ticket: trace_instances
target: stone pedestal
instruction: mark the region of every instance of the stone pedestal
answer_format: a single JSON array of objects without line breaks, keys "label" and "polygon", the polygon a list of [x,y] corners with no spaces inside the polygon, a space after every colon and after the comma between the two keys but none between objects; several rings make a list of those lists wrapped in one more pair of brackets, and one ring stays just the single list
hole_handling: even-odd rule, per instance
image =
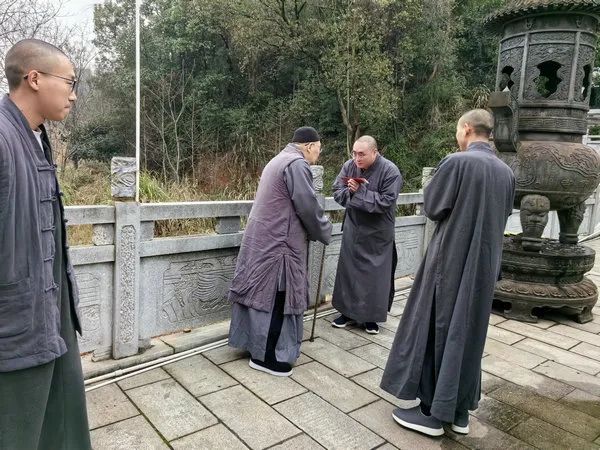
[{"label": "stone pedestal", "polygon": [[495,299],[508,305],[504,312],[505,317],[527,322],[537,322],[537,316],[533,313],[534,308],[546,307],[559,308],[568,314],[573,314],[577,322],[584,323],[592,320],[591,310],[598,298],[597,288],[593,282],[583,275],[593,267],[595,254],[591,248],[581,245],[562,244],[555,240],[542,239],[540,252],[522,250],[522,236],[505,237],[502,267],[502,279],[496,284]]}]

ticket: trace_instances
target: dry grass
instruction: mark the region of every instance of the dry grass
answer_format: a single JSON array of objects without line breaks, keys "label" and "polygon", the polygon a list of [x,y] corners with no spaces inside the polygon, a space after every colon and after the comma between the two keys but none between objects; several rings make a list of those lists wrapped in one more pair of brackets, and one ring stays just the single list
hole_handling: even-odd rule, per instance
[{"label": "dry grass", "polygon": [[[249,163],[232,154],[225,154],[220,159],[208,157],[196,169],[202,173],[202,177],[184,178],[179,182],[165,182],[157,174],[142,172],[140,178],[140,200],[145,203],[232,200],[250,200],[254,198],[260,175],[256,160]],[[59,180],[64,194],[65,205],[112,205],[110,190],[110,163],[90,162],[82,162],[77,169],[70,164],[59,172]],[[155,224],[155,237],[207,234],[214,233],[216,219],[183,219],[158,221]],[[73,245],[90,245],[92,241],[92,225],[87,225],[69,226],[69,239]],[[337,174],[337,167],[344,163],[338,157],[334,160],[324,160],[325,172],[324,195],[331,196],[331,186]],[[402,205],[397,210],[398,215],[414,215],[415,205]],[[341,222],[343,215],[342,210],[329,213],[333,222]],[[266,158],[270,155],[262,155]]]},{"label": "dry grass", "polygon": [[[249,174],[235,175],[234,161],[228,161],[213,167],[220,167],[227,176],[218,174],[216,169],[213,175],[194,182],[191,178],[182,179],[179,183],[173,182],[165,183],[153,173],[142,172],[140,178],[140,200],[145,203],[232,200],[244,200],[253,198],[258,184],[258,176],[251,177]],[[110,189],[110,167],[108,163],[86,162],[80,164],[78,168],[69,165],[59,172],[59,179],[64,195],[65,206],[112,204]],[[184,219],[157,221],[155,225],[155,237],[207,234],[214,233],[216,219]],[[69,238],[72,245],[90,245],[92,241],[92,225],[87,225],[69,226]],[[227,184],[229,179],[232,184]]]},{"label": "dry grass", "polygon": [[[108,164],[96,162],[87,162],[81,164],[76,168],[72,165],[68,165],[58,172],[58,176],[62,191],[64,192],[64,201],[66,206],[79,205],[85,205],[112,204],[110,192],[110,168]],[[89,245],[92,241],[92,225],[78,225],[68,227],[69,240],[72,245]]]}]

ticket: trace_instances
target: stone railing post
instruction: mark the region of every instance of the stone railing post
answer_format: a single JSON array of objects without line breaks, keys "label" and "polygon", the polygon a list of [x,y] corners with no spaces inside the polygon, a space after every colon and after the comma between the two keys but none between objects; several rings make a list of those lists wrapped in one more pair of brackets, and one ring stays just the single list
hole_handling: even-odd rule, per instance
[{"label": "stone railing post", "polygon": [[[424,231],[423,256],[433,235],[435,229],[436,223],[427,218]],[[424,189],[432,178],[436,168],[428,167],[422,168],[422,187],[419,192],[423,193]],[[423,207],[421,205],[419,212],[420,215],[424,215]]]},{"label": "stone railing post", "polygon": [[[314,306],[315,302],[321,299],[317,299],[317,287],[319,279],[319,275],[322,268],[323,260],[324,244],[310,241],[309,245],[308,256],[308,270],[310,290],[310,305]],[[312,165],[311,169],[313,177],[313,182],[318,201],[323,208],[325,204],[325,197],[323,194],[323,187],[324,183],[323,178],[324,170],[323,166],[317,165]]]},{"label": "stone railing post", "polygon": [[600,224],[600,186],[593,192],[594,203],[591,208],[589,225],[587,234],[590,235],[594,234],[597,230],[597,228]]},{"label": "stone railing post", "polygon": [[115,236],[114,240],[115,250],[114,277],[113,332],[113,358],[117,359],[138,354],[139,318],[140,236],[140,205],[135,201],[136,177],[136,158],[114,157],[111,164],[111,190],[115,208]]}]

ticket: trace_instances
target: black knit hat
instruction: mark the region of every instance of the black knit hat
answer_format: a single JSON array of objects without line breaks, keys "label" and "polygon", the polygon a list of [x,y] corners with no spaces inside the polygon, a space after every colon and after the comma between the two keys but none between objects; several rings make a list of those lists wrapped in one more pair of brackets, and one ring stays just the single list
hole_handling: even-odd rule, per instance
[{"label": "black knit hat", "polygon": [[297,143],[303,143],[316,142],[321,140],[321,139],[318,133],[315,129],[311,127],[305,126],[306,127],[301,127],[295,130],[292,140],[292,142]]}]

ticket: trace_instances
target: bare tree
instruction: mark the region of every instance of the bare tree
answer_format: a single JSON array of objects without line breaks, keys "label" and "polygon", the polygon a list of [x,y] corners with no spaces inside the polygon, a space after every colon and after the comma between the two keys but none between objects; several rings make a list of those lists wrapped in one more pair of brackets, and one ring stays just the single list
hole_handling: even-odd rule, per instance
[{"label": "bare tree", "polygon": [[6,53],[11,46],[20,40],[28,38],[38,38],[52,43],[60,48],[64,49],[73,33],[74,27],[66,27],[57,21],[63,7],[62,0],[55,1],[45,0],[0,0],[0,68],[2,75],[0,82],[0,89],[6,90],[6,81],[4,77],[4,58]]},{"label": "bare tree", "polygon": [[63,167],[68,159],[77,159],[77,146],[67,147],[66,142],[70,131],[80,123],[85,112],[90,95],[89,80],[92,74],[91,67],[96,55],[96,51],[91,43],[89,34],[79,27],[74,25],[66,26],[59,20],[63,10],[63,0],[0,0],[0,70],[2,74],[0,81],[0,91],[7,91],[7,84],[4,75],[4,57],[9,48],[20,40],[30,38],[38,38],[51,43],[62,49],[71,59],[75,67],[78,80],[78,99],[66,122],[48,124],[48,128],[54,139],[57,156]]}]

